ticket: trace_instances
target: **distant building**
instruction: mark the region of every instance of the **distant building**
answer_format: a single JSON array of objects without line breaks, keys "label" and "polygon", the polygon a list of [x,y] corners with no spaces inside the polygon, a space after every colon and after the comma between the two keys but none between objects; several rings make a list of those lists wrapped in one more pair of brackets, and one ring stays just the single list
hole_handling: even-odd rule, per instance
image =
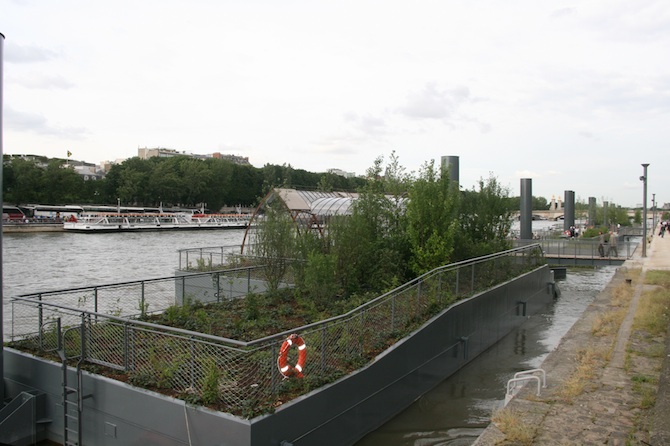
[{"label": "distant building", "polygon": [[212,154],[212,158],[221,159],[223,159],[231,162],[232,163],[240,165],[250,165],[250,163],[248,157],[242,157],[242,156],[222,154],[220,152],[216,152]]},{"label": "distant building", "polygon": [[353,178],[356,176],[354,172],[347,172],[340,169],[332,168],[333,169],[328,169],[328,173],[337,175],[342,176],[346,178]]},{"label": "distant building", "polygon": [[154,157],[167,158],[185,154],[184,152],[180,152],[176,150],[164,148],[138,148],[138,157],[141,159],[148,159]]},{"label": "distant building", "polygon": [[158,157],[167,158],[177,156],[188,156],[197,159],[205,159],[210,158],[223,159],[235,164],[244,165],[250,165],[248,157],[245,157],[234,155],[221,154],[219,151],[208,155],[201,155],[176,151],[178,150],[163,148],[138,148],[138,157],[142,159],[148,159],[154,157]]},{"label": "distant building", "polygon": [[88,163],[81,161],[77,161],[75,162],[71,162],[70,165],[85,181],[93,181],[101,179],[105,177],[105,172],[94,163]]}]

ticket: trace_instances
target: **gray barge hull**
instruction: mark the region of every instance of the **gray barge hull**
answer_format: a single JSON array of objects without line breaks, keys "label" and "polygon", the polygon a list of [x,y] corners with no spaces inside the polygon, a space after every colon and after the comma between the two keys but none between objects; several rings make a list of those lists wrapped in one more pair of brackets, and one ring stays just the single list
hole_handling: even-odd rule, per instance
[{"label": "gray barge hull", "polygon": [[[280,406],[274,413],[249,420],[201,407],[104,377],[84,372],[82,387],[91,397],[83,400],[83,445],[279,445],[351,445],[402,411],[417,399],[524,322],[527,317],[546,307],[553,300],[555,294],[549,267],[545,265],[529,273],[453,305],[434,317],[411,335],[394,345],[365,367],[335,382]],[[24,391],[44,393],[41,421],[36,426],[34,438],[63,442],[62,374],[61,365],[6,347],[4,354],[6,395],[13,397]]]}]

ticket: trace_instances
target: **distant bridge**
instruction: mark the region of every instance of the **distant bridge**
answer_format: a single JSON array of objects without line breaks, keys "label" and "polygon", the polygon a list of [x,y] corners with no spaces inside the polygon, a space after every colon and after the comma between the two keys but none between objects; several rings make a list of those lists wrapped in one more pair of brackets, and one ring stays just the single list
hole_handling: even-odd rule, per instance
[{"label": "distant bridge", "polygon": [[[562,220],[564,216],[565,210],[563,207],[562,209],[550,210],[534,210],[531,212],[534,217],[539,217],[546,220]],[[627,215],[631,218],[633,218],[638,210],[634,209],[627,209]],[[652,214],[650,210],[647,217],[652,218]],[[520,217],[518,211],[515,215],[516,218]],[[575,214],[575,219],[579,219],[579,216]],[[588,215],[588,211],[585,216],[584,219]]]}]

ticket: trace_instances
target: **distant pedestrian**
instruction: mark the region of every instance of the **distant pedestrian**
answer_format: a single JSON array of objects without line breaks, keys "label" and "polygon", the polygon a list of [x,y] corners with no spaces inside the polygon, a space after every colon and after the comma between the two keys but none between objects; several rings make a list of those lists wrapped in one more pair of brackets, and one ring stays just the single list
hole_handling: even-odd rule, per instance
[{"label": "distant pedestrian", "polygon": [[617,241],[618,237],[618,233],[614,232],[610,232],[609,243],[608,256],[611,256],[611,253],[614,252],[614,257],[618,257]]},{"label": "distant pedestrian", "polygon": [[605,237],[602,231],[599,231],[599,242],[598,249],[600,256],[600,257],[604,257],[605,255],[604,249]]}]

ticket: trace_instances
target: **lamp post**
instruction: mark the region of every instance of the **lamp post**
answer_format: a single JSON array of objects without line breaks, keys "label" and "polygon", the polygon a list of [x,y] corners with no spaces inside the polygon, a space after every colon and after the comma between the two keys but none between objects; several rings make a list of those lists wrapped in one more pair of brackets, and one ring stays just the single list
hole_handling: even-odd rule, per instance
[{"label": "lamp post", "polygon": [[643,168],[643,176],[640,177],[640,180],[643,181],[643,233],[642,256],[644,258],[646,258],[647,236],[647,170],[649,163],[642,164]]},{"label": "lamp post", "polygon": [[656,225],[656,206],[655,193],[653,193],[652,196],[652,231],[655,231]]}]

